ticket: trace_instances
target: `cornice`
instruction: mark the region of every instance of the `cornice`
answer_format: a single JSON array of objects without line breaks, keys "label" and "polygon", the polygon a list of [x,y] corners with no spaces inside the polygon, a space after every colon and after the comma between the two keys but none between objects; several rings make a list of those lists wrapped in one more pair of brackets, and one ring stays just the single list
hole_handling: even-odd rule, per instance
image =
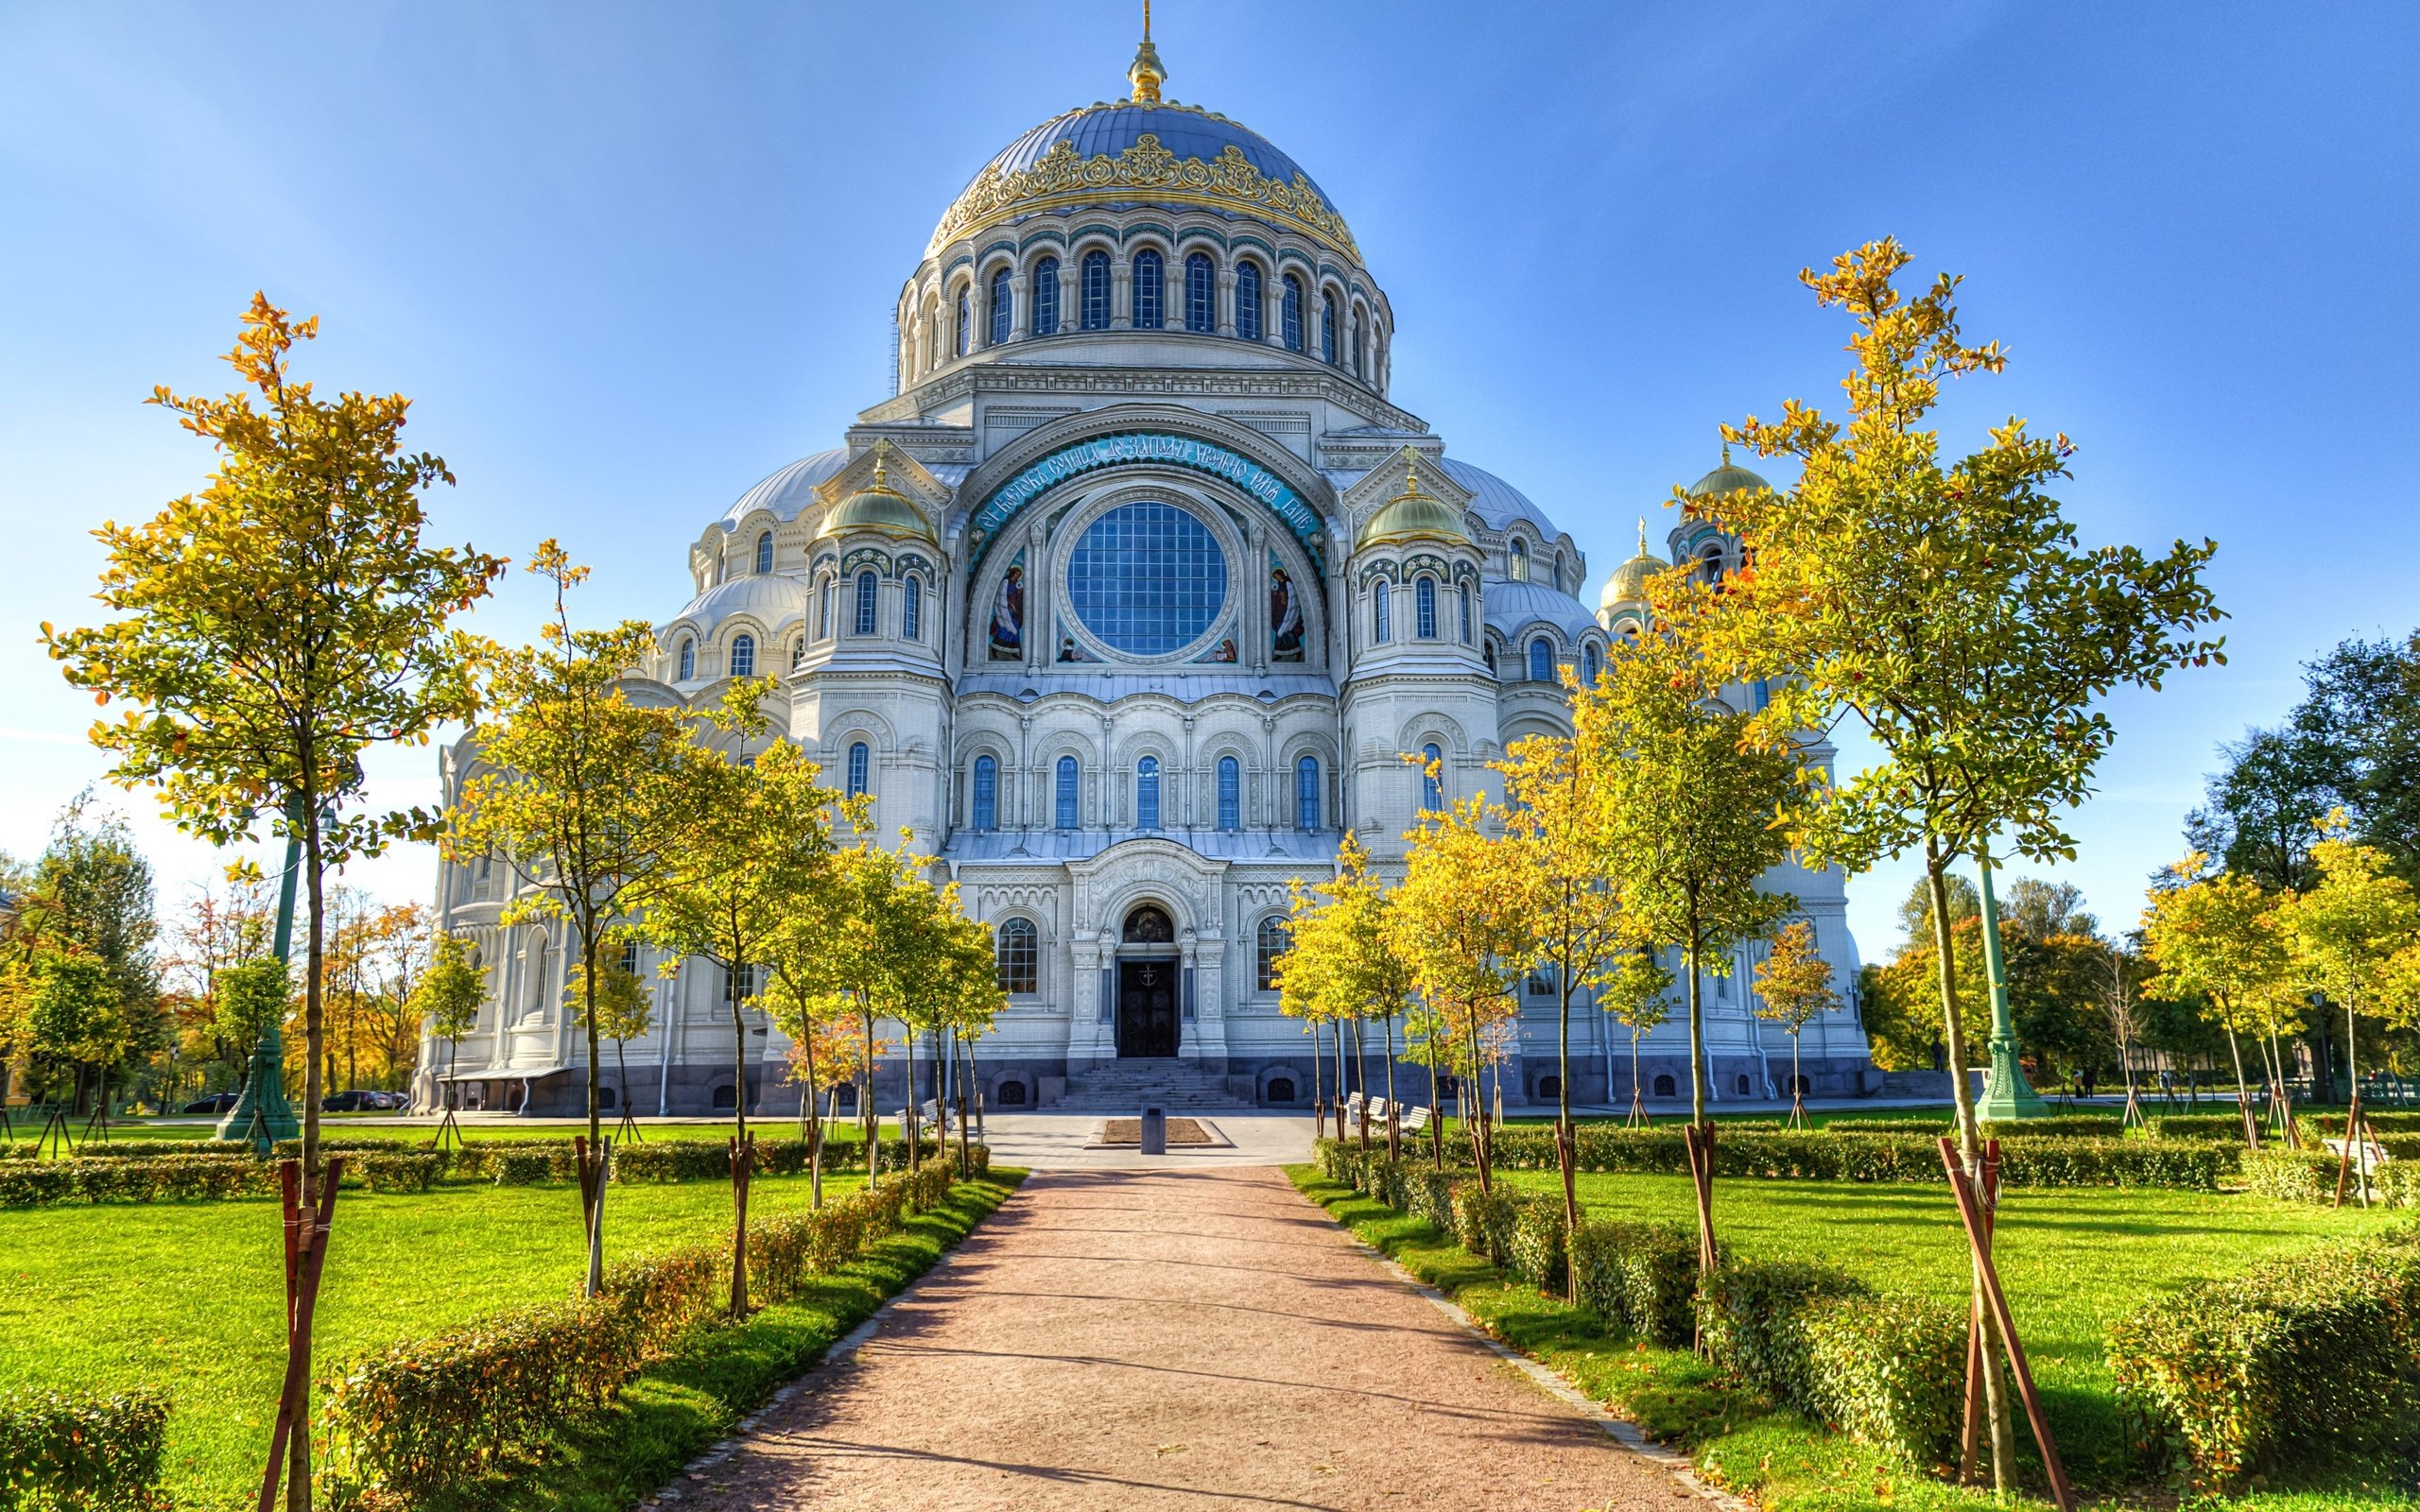
[{"label": "cornice", "polygon": [[[1321,400],[1378,425],[1426,436],[1427,423],[1314,359],[1300,359],[1309,366],[1259,369],[1139,369],[1098,365],[1048,367],[1003,360],[968,358],[893,398],[859,413],[860,427],[909,424],[928,410],[982,394],[1090,394],[1117,399],[1186,398]],[[1140,332],[1146,338],[1170,338],[1234,348],[1236,338],[1180,332]],[[1087,338],[1137,333],[1080,333]],[[894,442],[913,452],[913,441],[904,438]],[[1013,352],[1024,343],[1012,343],[1003,351]]]}]

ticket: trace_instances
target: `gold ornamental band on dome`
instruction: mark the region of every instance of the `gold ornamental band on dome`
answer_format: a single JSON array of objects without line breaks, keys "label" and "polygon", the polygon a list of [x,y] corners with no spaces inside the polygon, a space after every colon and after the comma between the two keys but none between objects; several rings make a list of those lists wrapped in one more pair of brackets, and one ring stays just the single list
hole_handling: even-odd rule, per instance
[{"label": "gold ornamental band on dome", "polygon": [[[1148,195],[1152,203],[1220,209],[1242,208],[1303,232],[1360,265],[1357,247],[1343,218],[1331,209],[1306,177],[1298,172],[1290,184],[1263,174],[1230,142],[1216,160],[1178,157],[1163,146],[1156,133],[1145,132],[1115,158],[1105,152],[1084,160],[1063,137],[1028,168],[1005,175],[989,163],[946,212],[926,250],[929,257],[956,239],[1021,215]],[[1195,109],[1164,101],[1162,109]]]}]

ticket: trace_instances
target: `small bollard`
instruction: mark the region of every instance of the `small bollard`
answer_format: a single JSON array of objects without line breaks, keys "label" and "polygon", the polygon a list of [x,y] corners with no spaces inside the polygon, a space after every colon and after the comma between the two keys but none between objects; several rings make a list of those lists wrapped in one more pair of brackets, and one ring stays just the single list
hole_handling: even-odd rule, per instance
[{"label": "small bollard", "polygon": [[1140,1152],[1147,1155],[1165,1155],[1167,1151],[1167,1118],[1164,1108],[1148,1106],[1141,1110],[1139,1139]]}]

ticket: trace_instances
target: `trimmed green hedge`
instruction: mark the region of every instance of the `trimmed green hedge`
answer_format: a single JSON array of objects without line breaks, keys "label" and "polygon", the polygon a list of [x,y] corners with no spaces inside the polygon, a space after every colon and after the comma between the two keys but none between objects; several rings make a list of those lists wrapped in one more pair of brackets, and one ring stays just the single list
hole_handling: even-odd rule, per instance
[{"label": "trimmed green hedge", "polygon": [[80,1198],[89,1201],[150,1201],[162,1198],[217,1198],[275,1194],[278,1186],[277,1167],[241,1156],[163,1160],[110,1159],[0,1162],[0,1207],[29,1207]]},{"label": "trimmed green hedge", "polygon": [[[2323,1205],[2333,1203],[2342,1157],[2316,1148],[2293,1149],[2273,1143],[2258,1150],[2242,1152],[2239,1168],[2250,1192],[2284,1200]],[[2370,1199],[2393,1207],[2420,1207],[2420,1160],[2397,1159],[2373,1170],[2370,1176]],[[2347,1180],[2347,1202],[2357,1200],[2351,1183],[2357,1177]]]},{"label": "trimmed green hedge", "polygon": [[0,1393],[0,1508],[52,1507],[91,1512],[152,1512],[169,1505],[160,1487],[162,1452],[170,1402],[164,1394],[147,1387],[102,1397],[45,1390]]},{"label": "trimmed green hedge", "polygon": [[2121,1405],[2152,1457],[2212,1488],[2233,1488],[2250,1475],[2285,1468],[2345,1463],[2406,1445],[2420,1429],[2420,1248],[2409,1228],[2380,1239],[2331,1246],[2264,1262],[2235,1277],[2194,1283],[2116,1320],[2108,1331],[2107,1354]]},{"label": "trimmed green hedge", "polygon": [[1579,1299],[1614,1329],[1671,1348],[1687,1348],[1692,1338],[1698,1274],[1698,1239],[1694,1229],[1678,1223],[1583,1219],[1569,1244],[1569,1263],[1575,1274]]},{"label": "trimmed green hedge", "polygon": [[[2001,1180],[2016,1187],[2135,1186],[2211,1191],[2234,1169],[2238,1147],[2220,1142],[2196,1143],[2048,1135],[2005,1142],[2002,1147]],[[1892,1182],[1946,1182],[1934,1136],[1842,1132],[1738,1131],[1723,1126],[1716,1143],[1716,1173],[1721,1177]],[[1579,1168],[1592,1172],[1635,1171],[1683,1175],[1687,1169],[1683,1128],[1677,1125],[1640,1129],[1590,1124],[1575,1131]],[[1557,1169],[1551,1130],[1513,1127],[1498,1133],[1495,1149],[1497,1164],[1510,1169]]]}]

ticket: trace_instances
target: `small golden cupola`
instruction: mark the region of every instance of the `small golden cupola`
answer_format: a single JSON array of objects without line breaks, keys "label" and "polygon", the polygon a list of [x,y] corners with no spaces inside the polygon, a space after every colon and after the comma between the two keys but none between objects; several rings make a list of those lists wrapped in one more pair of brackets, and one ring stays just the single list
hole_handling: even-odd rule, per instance
[{"label": "small golden cupola", "polygon": [[1426,539],[1467,547],[1473,541],[1460,511],[1421,490],[1417,455],[1407,449],[1405,455],[1406,478],[1404,490],[1372,514],[1357,537],[1357,549]]},{"label": "small golden cupola", "polygon": [[1637,555],[1616,567],[1600,596],[1600,610],[1610,610],[1618,605],[1645,603],[1648,579],[1671,568],[1671,563],[1653,554],[1649,550],[1646,521],[1642,518],[1639,523]]},{"label": "small golden cupola", "polygon": [[819,541],[854,533],[873,533],[896,539],[936,542],[934,532],[923,514],[908,497],[890,487],[887,482],[888,440],[877,446],[874,476],[871,486],[842,500],[826,517],[816,536]]},{"label": "small golden cupola", "polygon": [[1162,86],[1168,76],[1150,39],[1150,0],[1144,0],[1143,36],[1136,55],[1128,71],[1133,104],[1157,105],[1162,102]]}]

